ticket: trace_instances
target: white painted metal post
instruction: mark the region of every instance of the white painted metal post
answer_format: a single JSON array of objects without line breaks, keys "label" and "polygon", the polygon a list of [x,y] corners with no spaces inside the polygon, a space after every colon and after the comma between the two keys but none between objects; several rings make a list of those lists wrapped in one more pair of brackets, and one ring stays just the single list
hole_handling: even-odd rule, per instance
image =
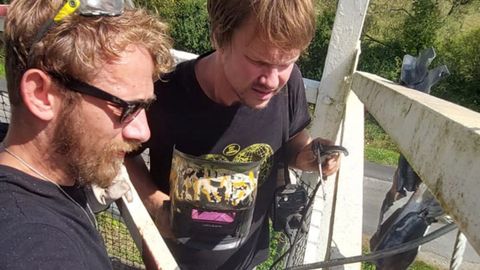
[{"label": "white painted metal post", "polygon": [[315,136],[319,136],[333,140],[337,138],[337,134],[344,114],[345,104],[346,99],[349,89],[344,87],[345,82],[344,78],[353,74],[352,66],[356,56],[358,43],[361,35],[363,24],[367,11],[369,0],[339,0],[337,8],[336,15],[322,77],[319,88],[315,111],[315,119],[311,131]]},{"label": "white painted metal post", "polygon": [[[346,146],[351,153],[349,157],[343,159],[338,178],[336,202],[332,202],[335,179],[331,176],[327,182],[326,188],[328,195],[325,201],[319,195],[315,200],[304,263],[310,263],[324,260],[327,256],[333,258],[352,256],[361,254],[363,196],[363,106],[356,96],[350,93],[350,75],[355,71],[360,37],[369,2],[368,0],[360,0],[356,1],[340,0],[338,5],[327,57],[318,93],[314,118],[311,133],[313,137],[317,136],[334,140]],[[332,203],[336,203],[335,214],[333,218],[335,231],[329,232]],[[345,265],[343,269],[360,269],[360,264]],[[343,132],[339,132],[342,119],[344,123]],[[331,243],[327,243],[331,232]],[[326,252],[331,246],[333,252]]]}]

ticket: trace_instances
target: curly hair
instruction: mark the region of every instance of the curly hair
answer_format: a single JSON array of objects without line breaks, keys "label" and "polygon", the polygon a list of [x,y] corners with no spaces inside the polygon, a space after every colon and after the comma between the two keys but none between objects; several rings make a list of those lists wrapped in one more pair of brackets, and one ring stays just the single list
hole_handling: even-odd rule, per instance
[{"label": "curly hair", "polygon": [[6,55],[6,73],[8,89],[11,104],[15,106],[21,104],[21,99],[19,93],[19,83],[26,70],[30,68],[37,68],[47,72],[52,72],[58,74],[67,74],[81,80],[88,81],[94,77],[104,63],[111,62],[119,59],[121,53],[130,45],[136,45],[146,48],[150,54],[154,63],[154,69],[153,80],[158,79],[161,75],[171,69],[173,62],[170,52],[172,41],[168,34],[168,26],[158,18],[142,9],[126,10],[119,16],[84,16],[73,14],[51,27],[41,39],[35,42],[35,37],[45,23],[51,20],[64,2],[60,0],[14,0],[10,5],[6,19],[4,36]]}]

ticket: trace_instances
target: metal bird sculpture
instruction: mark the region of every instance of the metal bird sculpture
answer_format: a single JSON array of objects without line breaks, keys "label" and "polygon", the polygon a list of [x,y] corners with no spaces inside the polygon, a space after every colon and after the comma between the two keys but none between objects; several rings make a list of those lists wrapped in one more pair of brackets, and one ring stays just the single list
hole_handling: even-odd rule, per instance
[{"label": "metal bird sculpture", "polygon": [[[382,204],[377,230],[370,240],[370,246],[372,251],[380,250],[395,246],[423,236],[429,228],[430,224],[444,213],[441,207],[403,155],[400,155],[397,168],[394,175],[391,189],[386,194]],[[429,94],[432,86],[450,74],[446,66],[440,66],[428,71],[428,67],[436,56],[433,48],[429,48],[421,52],[417,58],[410,55],[405,55],[403,59],[400,82],[401,85]],[[391,270],[404,270],[413,262],[418,252],[418,248],[413,248],[411,251],[380,259],[375,262],[378,270],[386,269]],[[394,202],[403,197],[407,196],[407,192],[414,192],[407,203],[398,209],[383,222],[385,213],[390,209]]]}]

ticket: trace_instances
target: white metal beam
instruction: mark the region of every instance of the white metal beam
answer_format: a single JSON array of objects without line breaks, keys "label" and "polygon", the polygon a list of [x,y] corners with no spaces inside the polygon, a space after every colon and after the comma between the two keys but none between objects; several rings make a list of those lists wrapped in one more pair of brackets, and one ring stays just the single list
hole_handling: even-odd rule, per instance
[{"label": "white metal beam", "polygon": [[352,89],[383,128],[392,138],[408,161],[439,201],[445,210],[453,217],[476,251],[480,253],[480,120],[480,114],[457,105],[421,92],[400,86],[385,79],[372,74],[361,72],[355,72],[353,79]]}]

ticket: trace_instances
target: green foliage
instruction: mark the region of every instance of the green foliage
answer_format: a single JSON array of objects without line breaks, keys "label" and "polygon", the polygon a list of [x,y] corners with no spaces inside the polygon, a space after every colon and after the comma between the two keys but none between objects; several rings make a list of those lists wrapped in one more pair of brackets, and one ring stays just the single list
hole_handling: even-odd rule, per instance
[{"label": "green foliage", "polygon": [[[362,53],[359,65],[359,69],[379,75],[393,81],[398,81],[403,57],[406,53],[417,56],[419,51],[429,47],[435,48],[437,52],[437,58],[431,67],[446,64],[452,74],[433,88],[431,94],[480,112],[480,67],[478,42],[480,41],[480,17],[477,13],[480,6],[480,1],[471,0],[461,1],[429,0],[399,1],[393,4],[389,1],[377,0],[372,2],[366,22],[362,44]],[[389,16],[380,15],[386,11]],[[397,22],[392,24],[391,21]]]},{"label": "green foliage", "polygon": [[393,81],[397,81],[399,77],[402,63],[402,57],[399,55],[402,55],[400,45],[398,42],[392,42],[387,46],[379,44],[368,39],[364,39],[361,45],[362,51],[361,57],[359,63],[358,69],[364,71],[372,73]]},{"label": "green foliage", "polygon": [[371,1],[365,21],[364,26],[364,32],[362,36],[361,49],[361,54],[358,69],[364,71],[376,74],[393,81],[397,81],[399,77],[404,50],[401,40],[398,36],[398,25],[402,23],[406,15],[406,10],[409,9],[408,1],[401,3],[394,1],[387,1],[378,0]]},{"label": "green foliage", "polygon": [[436,48],[437,58],[431,67],[446,64],[452,74],[432,89],[431,94],[480,112],[480,63],[479,59],[480,19],[478,12],[480,1],[472,0],[461,1],[431,0],[391,1],[375,0],[371,2],[362,37],[362,53],[358,69],[379,75],[393,81],[398,81],[400,74],[402,58],[405,54],[418,55],[419,51],[429,47]]},{"label": "green foliage", "polygon": [[186,51],[198,54],[204,53],[211,50],[209,35],[208,20],[208,15],[206,7],[206,0],[149,0],[137,0],[136,4],[147,8],[148,9],[153,10],[170,25],[170,33],[174,41],[174,48],[179,50]]},{"label": "green foliage", "polygon": [[322,14],[318,16],[316,26],[316,30],[315,35],[311,43],[307,49],[303,54],[300,59],[298,63],[304,77],[316,80],[320,80],[322,75],[322,69],[324,65],[326,56],[327,55],[330,37],[335,15],[335,10],[327,9]]},{"label": "green foliage", "polygon": [[181,50],[188,50],[191,52],[199,54],[203,53],[211,49],[209,37],[208,18],[205,1],[187,0],[175,1],[175,13],[174,15],[176,19],[174,23],[172,23],[172,36],[176,42],[175,44],[175,48]]},{"label": "green foliage", "polygon": [[275,232],[270,224],[269,228],[270,232],[269,254],[269,258],[265,261],[259,265],[257,267],[258,270],[266,270],[270,269],[273,264],[276,260],[278,258],[282,255],[284,251],[281,247],[287,246],[286,245],[285,240],[286,240],[282,233],[280,232]]},{"label": "green foliage", "polygon": [[438,1],[434,0],[413,0],[412,9],[411,13],[404,20],[400,38],[402,38],[405,51],[417,56],[423,49],[433,46],[436,35],[441,25],[440,16],[440,9],[439,11]]},{"label": "green foliage", "polygon": [[399,151],[396,144],[390,137],[380,126],[373,117],[367,114],[365,121],[365,160],[379,164],[396,166],[397,164],[399,156]]},{"label": "green foliage", "polygon": [[441,62],[447,65],[451,73],[449,77],[437,87],[432,90],[433,94],[447,100],[460,104],[473,110],[480,111],[480,27],[461,36],[453,36],[447,37],[440,48],[442,53],[439,58]]},{"label": "green foliage", "polygon": [[[437,0],[413,0],[410,10],[400,7],[386,5],[373,5],[370,15],[375,17],[370,17],[365,24],[366,32],[363,37],[362,48],[362,54],[358,69],[379,75],[393,81],[397,81],[400,75],[402,60],[404,55],[408,53],[416,56],[423,49],[434,46],[436,35],[441,26],[440,19],[440,11]],[[388,20],[388,16],[385,18],[385,12],[379,13],[386,8],[392,10],[396,23],[392,25],[386,23],[382,20]],[[381,40],[372,36],[369,32],[373,32],[376,35],[382,36]],[[378,27],[386,27],[385,31],[381,31]],[[397,24],[401,24],[400,28]]]}]

